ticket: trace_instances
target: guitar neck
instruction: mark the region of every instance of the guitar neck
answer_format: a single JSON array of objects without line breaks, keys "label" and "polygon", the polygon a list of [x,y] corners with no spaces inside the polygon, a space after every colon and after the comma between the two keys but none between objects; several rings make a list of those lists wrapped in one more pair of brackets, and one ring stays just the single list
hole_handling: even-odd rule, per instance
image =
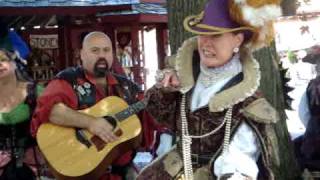
[{"label": "guitar neck", "polygon": [[126,119],[134,114],[138,113],[140,111],[146,107],[146,103],[142,100],[143,101],[140,101],[136,103],[129,106],[129,107],[122,111],[117,113],[116,115],[115,113],[115,118],[119,121],[125,120]]}]

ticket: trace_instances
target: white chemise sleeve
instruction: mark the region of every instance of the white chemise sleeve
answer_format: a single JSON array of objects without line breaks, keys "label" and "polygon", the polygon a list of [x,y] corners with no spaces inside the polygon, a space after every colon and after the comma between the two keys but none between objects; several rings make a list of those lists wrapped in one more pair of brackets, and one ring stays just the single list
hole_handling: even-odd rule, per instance
[{"label": "white chemise sleeve", "polygon": [[261,152],[261,151],[258,139],[253,131],[246,123],[242,123],[236,131],[231,141],[229,146],[229,150],[225,153],[220,155],[216,160],[214,164],[214,173],[218,178],[225,174],[232,173],[239,173],[244,174],[253,178],[256,179],[259,171],[257,164],[257,161]]}]

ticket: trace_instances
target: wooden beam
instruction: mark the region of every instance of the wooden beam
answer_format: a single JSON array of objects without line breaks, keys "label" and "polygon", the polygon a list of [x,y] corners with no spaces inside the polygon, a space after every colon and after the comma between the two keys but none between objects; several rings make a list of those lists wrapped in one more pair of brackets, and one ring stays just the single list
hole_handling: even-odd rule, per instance
[{"label": "wooden beam", "polygon": [[29,34],[36,34],[41,35],[54,34],[58,34],[58,29],[48,29],[44,28],[38,29],[29,28],[31,29],[27,29],[21,32],[23,32]]},{"label": "wooden beam", "polygon": [[139,20],[140,15],[136,14],[134,15],[109,15],[101,17],[98,18],[100,18],[102,23],[125,23],[138,22]]},{"label": "wooden beam", "polygon": [[140,23],[166,23],[168,22],[168,18],[167,15],[146,14],[145,14],[136,14],[132,15],[109,15],[101,17],[98,18],[100,18],[102,23]]},{"label": "wooden beam", "polygon": [[139,22],[142,23],[168,23],[168,17],[167,15],[163,15],[149,14],[140,14],[139,18]]},{"label": "wooden beam", "polygon": [[95,14],[99,12],[107,12],[116,11],[127,10],[131,10],[131,5],[119,5],[117,6],[93,6],[79,7],[75,6],[71,7],[0,7],[0,14],[1,16],[5,16],[22,15],[20,16],[27,15],[80,15],[78,14],[84,15],[91,14]]}]

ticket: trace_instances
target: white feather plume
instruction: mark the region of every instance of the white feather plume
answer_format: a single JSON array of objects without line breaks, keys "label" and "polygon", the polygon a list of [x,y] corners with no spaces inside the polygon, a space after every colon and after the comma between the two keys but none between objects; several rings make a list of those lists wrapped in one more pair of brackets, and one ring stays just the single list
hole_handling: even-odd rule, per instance
[{"label": "white feather plume", "polygon": [[243,18],[251,25],[256,27],[260,27],[263,26],[266,21],[269,21],[274,19],[280,16],[281,14],[281,9],[279,6],[273,5],[266,5],[259,8],[254,8],[247,5],[245,5],[242,9]]}]

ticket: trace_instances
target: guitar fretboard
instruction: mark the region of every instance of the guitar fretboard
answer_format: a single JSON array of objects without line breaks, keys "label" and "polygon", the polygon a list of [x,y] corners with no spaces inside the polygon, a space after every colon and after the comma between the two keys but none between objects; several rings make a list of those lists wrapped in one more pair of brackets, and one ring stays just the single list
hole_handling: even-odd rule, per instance
[{"label": "guitar fretboard", "polygon": [[115,118],[119,121],[125,120],[126,119],[132,115],[135,114],[145,108],[146,106],[145,102],[141,101],[138,102],[134,104],[129,106],[129,107],[122,111],[117,113],[116,115],[115,113]]}]

